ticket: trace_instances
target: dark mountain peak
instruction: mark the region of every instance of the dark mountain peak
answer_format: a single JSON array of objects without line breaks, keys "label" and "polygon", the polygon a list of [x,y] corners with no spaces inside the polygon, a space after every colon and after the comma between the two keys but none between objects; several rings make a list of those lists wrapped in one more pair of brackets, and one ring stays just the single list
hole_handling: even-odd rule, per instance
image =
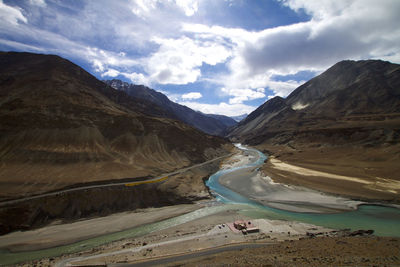
[{"label": "dark mountain peak", "polygon": [[268,107],[272,108],[276,108],[276,107],[281,105],[285,103],[285,99],[279,96],[274,96],[276,97],[271,98],[269,101],[265,102],[265,106]]},{"label": "dark mountain peak", "polygon": [[[321,74],[307,82],[295,90],[287,97],[286,101],[289,105],[310,106],[321,101],[333,92],[343,90],[352,86],[355,84],[359,84],[368,80],[376,84],[384,83],[391,78],[389,76],[393,75],[393,71],[399,71],[399,65],[384,61],[378,60],[364,60],[358,61],[346,60],[337,63]],[[393,87],[390,84],[389,87]]]},{"label": "dark mountain peak", "polygon": [[121,80],[117,79],[113,79],[111,80],[103,80],[103,82],[109,85],[113,88],[117,90],[122,90],[120,89],[125,88],[129,87],[130,84]]},{"label": "dark mountain peak", "polygon": [[[267,101],[262,105],[260,107],[256,109],[256,113],[259,112],[274,112],[278,111],[287,106],[284,98],[280,97],[281,96],[276,96]],[[252,115],[251,113],[250,115],[246,118],[251,119]]]},{"label": "dark mountain peak", "polygon": [[[115,89],[123,91],[127,93],[128,95],[151,102],[165,109],[165,105],[169,103],[170,101],[167,96],[155,90],[144,85],[139,85],[133,84],[116,79],[112,79],[114,80],[110,80],[102,81],[109,85]],[[171,111],[167,111],[166,114],[171,117],[176,118]]]},{"label": "dark mountain peak", "polygon": [[237,124],[237,122],[232,118],[224,115],[214,114],[205,114],[206,116],[217,119],[218,120],[228,127],[231,127]]},{"label": "dark mountain peak", "polygon": [[110,80],[104,80],[102,81],[109,85],[115,89],[125,91],[134,90],[138,91],[135,93],[148,94],[146,95],[153,94],[154,94],[161,97],[166,97],[165,95],[155,90],[144,85],[138,85],[122,81],[122,80],[117,79],[114,79]]},{"label": "dark mountain peak", "polygon": [[340,79],[343,82],[341,83],[343,86],[347,86],[351,83],[354,82],[358,79],[365,77],[366,75],[370,75],[383,74],[391,70],[396,67],[391,63],[387,61],[377,60],[361,60],[357,61],[351,60],[345,60],[337,63],[320,75],[320,78],[325,79],[331,81],[333,76],[336,76],[336,81]]},{"label": "dark mountain peak", "polygon": [[209,134],[223,136],[228,128],[237,123],[228,117],[220,115],[216,116],[212,115],[207,115],[193,110],[188,107],[170,101],[167,96],[143,85],[136,85],[128,83],[115,79],[113,80],[103,81],[112,87],[125,92],[129,95],[134,97],[148,101],[162,108],[166,117],[177,119],[186,123]]},{"label": "dark mountain peak", "polygon": [[73,76],[74,78],[78,78],[87,83],[93,82],[100,83],[87,72],[78,66],[68,60],[55,55],[39,54],[35,54],[23,52],[1,52],[0,57],[0,73],[2,73],[2,79],[5,79],[4,75],[7,74],[11,77],[12,76],[24,75],[25,79],[32,77],[35,79],[46,79],[49,77],[57,77],[59,81],[65,80],[65,77]]},{"label": "dark mountain peak", "polygon": [[[34,54],[30,53],[8,52],[3,52],[0,56],[0,95],[5,84],[11,86],[7,88],[19,91],[27,88],[23,83],[34,83],[38,81],[42,81],[42,87],[39,91],[37,87],[34,91],[24,92],[27,94],[34,94],[37,92],[56,95],[68,92],[76,96],[84,92],[88,95],[100,94],[104,97],[108,98],[125,108],[131,111],[137,112],[152,116],[167,117],[170,115],[159,106],[144,99],[130,95],[122,90],[109,90],[112,88],[100,81],[79,66],[64,58],[54,55]],[[37,94],[32,98],[42,101],[38,96],[41,94]],[[84,101],[84,98],[75,101]],[[99,101],[98,105],[101,105]]]},{"label": "dark mountain peak", "polygon": [[248,122],[253,120],[259,116],[264,113],[270,113],[277,112],[287,107],[287,105],[284,98],[280,97],[281,96],[277,96],[267,101],[256,109],[256,110],[251,113],[243,120],[239,123],[239,125],[243,125],[247,123]]},{"label": "dark mountain peak", "polygon": [[400,65],[380,60],[365,60],[359,61],[345,60],[334,65],[321,74],[302,85],[295,90],[285,99],[278,97],[269,100],[254,111],[231,132],[230,136],[240,140],[255,140],[259,142],[266,138],[275,138],[276,133],[286,131],[296,131],[316,129],[318,130],[331,127],[354,127],[359,125],[374,124],[365,122],[349,123],[355,120],[354,116],[360,117],[360,120],[372,121],[376,118],[383,118],[389,122],[399,114],[400,110]]}]

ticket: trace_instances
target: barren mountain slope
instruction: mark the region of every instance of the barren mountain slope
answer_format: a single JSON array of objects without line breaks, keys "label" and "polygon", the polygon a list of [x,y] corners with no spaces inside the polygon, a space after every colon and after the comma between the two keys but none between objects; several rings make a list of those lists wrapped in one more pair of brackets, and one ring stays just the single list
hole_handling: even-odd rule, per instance
[{"label": "barren mountain slope", "polygon": [[[0,189],[0,197],[7,198],[28,194],[34,194],[80,183],[123,178],[156,175],[196,163],[204,161],[225,153],[231,147],[222,139],[209,136],[179,121],[162,118],[164,110],[151,103],[130,97],[125,93],[107,86],[73,63],[56,56],[9,52],[0,54]],[[161,116],[152,117],[142,113]]]}]

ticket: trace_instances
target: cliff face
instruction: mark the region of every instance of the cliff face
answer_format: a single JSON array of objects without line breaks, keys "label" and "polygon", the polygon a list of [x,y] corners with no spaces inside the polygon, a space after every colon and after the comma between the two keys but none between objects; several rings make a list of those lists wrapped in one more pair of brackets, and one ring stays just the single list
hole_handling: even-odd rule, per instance
[{"label": "cliff face", "polygon": [[275,144],[300,143],[323,143],[337,145],[356,144],[363,145],[394,144],[399,141],[400,131],[398,126],[400,121],[400,65],[374,60],[365,61],[341,61],[320,75],[309,81],[295,90],[285,99],[277,97],[266,102],[235,127],[228,136],[233,140],[255,145],[263,143]]},{"label": "cliff face", "polygon": [[57,56],[10,52],[0,54],[0,154],[0,195],[3,199],[44,192],[80,183],[135,177],[153,176],[207,160],[227,152],[231,147],[225,140],[207,135],[181,122],[163,117],[164,109],[145,100],[132,97],[101,82],[78,66]]}]

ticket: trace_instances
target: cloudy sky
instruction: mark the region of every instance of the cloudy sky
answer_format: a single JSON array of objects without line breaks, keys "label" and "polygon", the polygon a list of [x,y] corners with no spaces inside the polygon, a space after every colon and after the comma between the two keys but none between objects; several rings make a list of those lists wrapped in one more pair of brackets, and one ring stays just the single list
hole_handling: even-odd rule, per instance
[{"label": "cloudy sky", "polygon": [[0,0],[0,51],[25,51],[60,55],[81,66],[100,79],[117,78],[137,84],[144,84],[164,93],[172,100],[206,113],[226,114],[230,116],[248,113],[273,96],[286,96],[298,86],[340,60],[349,59],[383,59],[400,64],[400,0],[394,0],[170,0],[78,0],[74,1],[56,0]]}]

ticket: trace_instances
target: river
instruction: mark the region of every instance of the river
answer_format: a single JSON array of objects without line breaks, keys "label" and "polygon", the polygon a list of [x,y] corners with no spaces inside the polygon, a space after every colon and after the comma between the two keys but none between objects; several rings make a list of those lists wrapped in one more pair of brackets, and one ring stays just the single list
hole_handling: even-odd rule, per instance
[{"label": "river", "polygon": [[[258,159],[243,166],[221,170],[210,177],[206,184],[214,194],[218,200],[226,204],[243,204],[240,213],[253,218],[259,218],[278,219],[299,221],[336,229],[374,229],[375,235],[382,236],[395,236],[400,237],[400,209],[381,205],[375,205],[365,204],[359,205],[356,209],[343,212],[330,213],[296,212],[271,207],[260,203],[229,189],[221,184],[219,180],[222,176],[239,170],[245,168],[260,166],[267,158],[263,153],[255,149],[251,149],[238,145],[237,147],[244,150],[250,150],[258,154]],[[337,197],[340,201],[344,198]],[[332,198],[336,198],[333,196],[326,196]],[[308,206],[306,202],[304,206]]]},{"label": "river", "polygon": [[[235,172],[245,168],[254,168],[261,165],[267,157],[259,151],[251,149],[258,154],[258,159],[242,166],[221,170],[211,176],[206,183],[218,201],[215,205],[207,207],[179,216],[159,222],[137,227],[119,232],[105,235],[93,238],[72,244],[43,250],[27,252],[12,253],[6,250],[0,250],[0,265],[14,264],[20,262],[47,257],[54,257],[64,254],[68,254],[90,249],[97,246],[117,240],[134,237],[164,229],[226,210],[238,210],[242,215],[254,218],[262,218],[286,220],[299,221],[322,226],[338,229],[373,229],[376,235],[383,236],[395,236],[400,237],[400,209],[375,205],[361,205],[355,210],[345,212],[329,214],[294,212],[270,207],[250,199],[227,188],[219,183],[219,178],[223,175]],[[247,149],[247,148],[239,146],[240,149]]]}]

